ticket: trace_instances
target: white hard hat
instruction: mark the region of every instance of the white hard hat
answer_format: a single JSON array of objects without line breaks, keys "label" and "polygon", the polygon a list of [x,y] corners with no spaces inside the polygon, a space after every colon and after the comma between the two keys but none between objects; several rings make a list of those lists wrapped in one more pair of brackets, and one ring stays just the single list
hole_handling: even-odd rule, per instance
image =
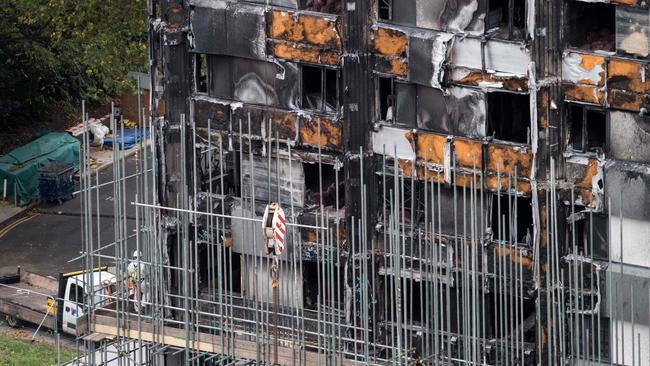
[{"label": "white hard hat", "polygon": [[136,250],[135,250],[132,255],[133,259],[136,259],[140,257],[141,255],[140,251]]}]

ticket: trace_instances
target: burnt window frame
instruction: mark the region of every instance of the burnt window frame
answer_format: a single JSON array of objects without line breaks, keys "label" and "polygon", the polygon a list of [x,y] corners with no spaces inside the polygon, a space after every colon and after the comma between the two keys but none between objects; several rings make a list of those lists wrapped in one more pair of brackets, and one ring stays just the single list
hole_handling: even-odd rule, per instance
[{"label": "burnt window frame", "polygon": [[[616,20],[616,4],[605,2],[599,2],[597,1],[591,2],[579,0],[569,0],[564,2],[563,9],[564,15],[562,18],[561,31],[563,34],[563,38],[562,42],[565,48],[574,49],[592,52],[611,52],[618,53],[616,35],[616,29],[617,25]],[[570,36],[574,33],[576,27],[572,27],[572,22],[574,18],[570,15],[576,10],[570,8],[574,6],[595,7],[609,8],[612,16],[612,26],[611,33],[613,37],[612,44],[612,50],[606,50],[598,48],[584,48],[580,45],[575,45],[575,38]],[[589,30],[586,25],[582,24],[579,28],[585,31]],[[602,24],[599,28],[603,29]]]},{"label": "burnt window frame", "polygon": [[[194,62],[194,87],[195,93],[200,94],[209,94],[210,76],[209,55],[204,53],[195,53]],[[205,78],[204,84],[202,86],[201,81]]]},{"label": "burnt window frame", "polygon": [[[491,228],[493,241],[498,242],[504,242],[509,245],[514,246],[526,245],[532,247],[532,238],[534,230],[534,218],[532,202],[532,197],[518,194],[507,190],[503,191],[491,193],[488,202],[490,206],[487,213],[489,220],[489,227]],[[520,229],[532,228],[529,232],[531,243],[524,242],[521,238],[526,238],[527,232],[520,232]],[[505,214],[506,226],[504,232],[502,225],[501,216]],[[499,214],[498,218],[499,222],[494,223],[495,213]],[[519,226],[524,218],[529,225],[523,224],[521,228]],[[509,227],[511,215],[513,218],[513,228]],[[514,219],[515,213],[519,219],[515,222]],[[516,234],[511,231],[512,228],[517,229]],[[513,176],[513,184],[517,184],[516,183]],[[506,177],[501,177],[501,179],[509,179]],[[526,202],[530,206],[526,208]],[[506,207],[504,209],[504,203],[506,203]],[[498,206],[501,202],[501,207]],[[510,240],[514,238],[514,241]]]},{"label": "burnt window frame", "polygon": [[[394,1],[392,0],[377,0],[377,4],[376,9],[377,13],[377,19],[381,21],[392,21],[393,19],[393,9]],[[385,10],[383,10],[387,12],[387,17],[382,17],[382,6],[385,6]]]},{"label": "burnt window frame", "polygon": [[[494,110],[492,106],[496,102],[494,98],[511,98],[517,96],[514,98],[527,98],[530,100],[530,94],[524,93],[518,93],[501,90],[494,90],[486,93],[486,136],[494,136],[495,139],[499,141],[519,145],[530,145],[532,139],[532,135],[530,109],[530,101],[525,104],[527,108],[525,115],[527,116],[526,123],[527,121],[526,134],[526,141],[507,139],[502,136],[496,137],[496,130],[494,127],[494,121],[492,117],[493,113],[490,112]],[[522,122],[520,121],[513,121],[513,118],[510,118],[512,124]]]},{"label": "burnt window frame", "polygon": [[[508,2],[507,6],[508,14],[506,39],[511,40],[523,40],[527,38],[527,23],[528,3],[523,0],[504,0]],[[490,22],[490,6],[492,2],[498,0],[486,0],[485,27],[485,33],[487,34],[491,29],[495,29],[495,33],[503,29],[502,23],[493,26]],[[524,20],[522,25],[515,27],[513,20],[515,13],[515,3],[523,3],[523,7]],[[521,30],[521,37],[514,37],[513,31],[517,28]]]},{"label": "burnt window frame", "polygon": [[[325,207],[340,208],[345,207],[345,181],[341,170],[337,169],[336,165],[323,162],[316,162],[302,161],[302,167],[305,181],[303,195],[304,210],[308,210],[308,207],[316,207],[322,205]],[[319,203],[311,202],[307,192],[318,196]],[[333,201],[328,201],[329,205],[324,203],[323,195]],[[337,184],[338,182],[338,203],[336,200]],[[335,196],[331,196],[333,188]],[[309,202],[313,206],[308,206]],[[326,196],[329,192],[330,196]]]},{"label": "burnt window frame", "polygon": [[572,214],[570,206],[565,208],[566,212],[565,214],[569,221],[566,226],[565,235],[566,245],[565,252],[569,254],[573,253],[573,245],[575,244],[576,250],[576,254],[588,256],[595,259],[606,261],[609,257],[609,248],[608,244],[610,236],[607,214],[599,213],[595,213],[591,211],[583,216],[576,209],[580,206],[576,206]]},{"label": "burnt window frame", "polygon": [[[341,83],[341,71],[339,68],[327,67],[322,65],[303,63],[300,64],[299,81],[300,108],[304,110],[314,111],[325,114],[334,114],[338,115],[340,112],[341,104],[340,99],[341,93],[340,89]],[[320,108],[310,108],[305,101],[305,96],[303,88],[304,80],[304,69],[307,67],[315,69],[320,69],[321,77],[321,86],[320,97],[322,101],[320,107]],[[334,113],[329,112],[326,110],[327,100],[327,71],[335,72],[336,80],[336,84],[335,88],[336,92],[335,99],[336,105],[334,105]]]},{"label": "burnt window frame", "polygon": [[298,6],[299,10],[315,12],[325,14],[337,15],[341,15],[343,12],[343,6],[344,0],[339,0],[337,1],[341,4],[340,11],[341,12],[327,12],[310,9],[308,8],[307,1],[309,0],[299,0],[298,2]]},{"label": "burnt window frame", "polygon": [[[427,104],[422,101],[421,96],[425,94],[422,92],[430,89],[439,92],[439,89],[424,85],[408,82],[397,77],[391,76],[385,74],[375,73],[373,80],[373,96],[374,100],[373,113],[373,121],[396,126],[411,128],[418,128],[419,118],[419,112],[422,106]],[[381,104],[382,93],[380,88],[382,79],[390,79],[390,93],[387,95],[391,97],[392,103],[392,120],[386,119]],[[406,100],[412,100],[412,109],[408,108],[404,108],[404,104],[399,104],[403,99],[400,98],[401,92],[412,95],[412,98],[406,98]],[[425,128],[425,130],[439,133],[450,134],[454,134],[450,131],[445,131]],[[412,116],[407,116],[404,118],[406,114],[412,114]]]},{"label": "burnt window frame", "polygon": [[[567,131],[566,147],[576,152],[588,154],[603,152],[605,152],[607,147],[607,138],[608,120],[609,116],[606,110],[602,107],[587,105],[576,103],[567,103],[565,110],[565,124]],[[591,113],[595,113],[603,115],[603,126],[604,132],[602,138],[602,146],[598,146],[590,147],[589,128],[588,129],[589,124],[595,121],[589,121],[588,116]],[[573,114],[572,111],[575,108],[579,108],[582,112],[582,119],[580,123],[581,133],[581,143],[579,148],[576,147],[573,134],[574,126]]]},{"label": "burnt window frame", "polygon": [[[375,81],[375,120],[390,124],[396,124],[396,96],[395,85],[396,81],[394,77],[390,76],[380,75],[376,75],[374,79]],[[382,90],[382,80],[386,81],[387,80],[390,84],[390,92],[386,95],[392,103],[392,117],[390,120],[385,117],[390,106],[387,105],[385,113],[383,110],[382,99],[383,95]]]}]

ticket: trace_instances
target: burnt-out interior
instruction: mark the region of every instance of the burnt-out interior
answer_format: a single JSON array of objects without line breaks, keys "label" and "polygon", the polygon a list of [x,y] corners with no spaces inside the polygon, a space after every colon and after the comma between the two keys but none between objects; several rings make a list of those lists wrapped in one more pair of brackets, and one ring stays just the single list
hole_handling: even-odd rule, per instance
[{"label": "burnt-out interior", "polygon": [[567,223],[566,253],[575,253],[603,260],[607,260],[609,251],[608,236],[608,219],[606,215],[595,213],[590,213],[571,222]]},{"label": "burnt-out interior", "polygon": [[566,2],[565,16],[566,24],[565,32],[566,42],[568,46],[586,50],[615,51],[615,5],[611,4],[571,0]]},{"label": "burnt-out interior", "polygon": [[570,104],[568,107],[567,116],[569,129],[568,134],[568,138],[569,144],[574,150],[583,152],[594,151],[601,151],[605,149],[607,132],[606,129],[606,115],[604,111],[580,105]]},{"label": "burnt-out interior", "polygon": [[[414,180],[409,177],[405,177],[403,181],[403,194],[400,192],[401,207],[400,218],[405,224],[418,223],[424,222],[424,212],[422,198],[424,185],[422,181]],[[382,197],[385,197],[384,203],[386,207],[384,220],[388,220],[388,215],[394,215],[394,210],[391,209],[391,200],[395,199],[394,184],[394,178],[391,176],[385,178],[385,186],[383,178],[379,183]],[[389,164],[393,163],[388,161],[386,169],[393,169]],[[381,210],[385,209],[382,205]],[[385,189],[385,196],[383,192]]]},{"label": "burnt-out interior", "polygon": [[[423,229],[428,225],[428,230],[433,226],[436,232],[451,235],[457,234],[461,236],[464,225],[469,226],[472,221],[472,214],[483,223],[488,215],[488,205],[478,203],[474,211],[465,208],[469,199],[470,190],[458,186],[441,183],[430,183],[431,180],[443,180],[444,172],[428,172],[427,183],[421,180],[405,177],[399,182],[400,220],[402,224],[417,227]],[[380,178],[378,186],[379,196],[385,198],[378,203],[378,207],[380,220],[386,224],[389,222],[389,217],[395,215],[395,209],[391,207],[391,202],[395,201],[394,182],[392,175],[385,178]],[[390,171],[392,162],[387,162],[386,170]],[[484,227],[478,228],[482,235]]]},{"label": "burnt-out interior", "polygon": [[[621,361],[622,357],[617,357],[618,346],[608,341],[614,336],[620,337],[622,332],[617,324],[614,329],[610,329],[618,320],[608,318],[609,312],[601,310],[598,315],[582,314],[575,316],[573,314],[569,321],[580,324],[581,328],[579,332],[569,330],[566,337],[570,339],[574,339],[574,346],[567,349],[568,353],[574,357],[582,359],[589,359],[595,364],[610,364],[617,365],[617,363],[612,363],[609,361]],[[639,344],[638,338],[635,347],[639,351],[644,346]],[[568,308],[571,304],[564,305]],[[566,300],[570,297],[566,295]],[[615,335],[611,334],[613,331]]]},{"label": "burnt-out interior", "polygon": [[525,144],[529,142],[530,118],[530,100],[529,95],[521,94],[498,92],[488,93],[488,114],[487,118],[488,126],[488,135],[500,140],[521,143]]},{"label": "burnt-out interior", "polygon": [[304,10],[333,14],[341,14],[342,10],[342,0],[300,0],[300,8]]},{"label": "burnt-out interior", "polygon": [[505,240],[511,243],[515,242],[528,245],[532,244],[533,226],[533,215],[531,201],[531,197],[524,197],[501,193],[492,195],[491,212],[491,226],[493,235],[495,240]]},{"label": "burnt-out interior", "polygon": [[486,31],[490,32],[494,30],[499,37],[506,38],[523,39],[525,35],[526,15],[526,1],[520,0],[488,0],[488,10]]},{"label": "burnt-out interior", "polygon": [[[515,296],[514,289],[515,286],[522,286],[518,279],[514,281],[514,274],[517,268],[514,263],[512,268],[501,268],[502,273],[508,274],[511,269],[513,272],[513,281],[497,276],[497,283],[491,284],[497,290],[485,296],[486,313],[491,315],[486,317],[486,330],[493,338],[502,338],[506,336],[512,336],[513,332],[524,333],[524,341],[529,342],[535,342],[535,300]],[[519,314],[515,317],[508,314]],[[507,261],[506,265],[513,262]]]},{"label": "burnt-out interior", "polygon": [[[393,320],[397,322],[398,317],[411,320],[418,323],[424,320],[426,309],[434,305],[425,303],[425,283],[409,279],[405,277],[397,279],[392,275],[385,275],[382,282],[385,287],[385,292],[389,298],[387,302],[387,321]],[[397,294],[400,297],[399,302],[400,306],[396,307],[392,305],[398,303]]]},{"label": "burnt-out interior", "polygon": [[302,108],[314,110],[326,113],[336,113],[338,109],[338,71],[334,69],[305,65],[301,65],[301,94]]},{"label": "burnt-out interior", "polygon": [[377,119],[388,122],[393,122],[395,109],[394,106],[394,92],[393,79],[384,77],[376,77],[376,102],[378,117]]},{"label": "burnt-out interior", "polygon": [[[319,303],[326,307],[342,310],[345,306],[345,272],[343,267],[333,266],[329,263],[303,260],[301,263],[302,277],[303,305],[305,309],[312,310],[316,310]],[[332,283],[323,290],[322,282]]]},{"label": "burnt-out interior", "polygon": [[392,20],[392,14],[393,0],[377,0],[378,13],[378,18],[382,20]]},{"label": "burnt-out interior", "polygon": [[208,72],[209,68],[208,59],[208,55],[204,54],[195,54],[195,71],[196,93],[208,93]]},{"label": "burnt-out interior", "polygon": [[[199,245],[198,250],[199,281],[202,287],[206,288],[211,287],[215,287],[236,293],[241,293],[241,255],[230,250],[232,249],[218,244],[203,243]],[[210,262],[212,266],[208,266]]]},{"label": "burnt-out interior", "polygon": [[319,278],[322,282],[322,279],[319,274],[318,262],[308,261],[303,261],[302,264],[303,292],[303,305],[305,309],[316,310],[318,304],[320,293]]},{"label": "burnt-out interior", "polygon": [[303,167],[305,178],[305,208],[323,205],[325,207],[331,207],[335,208],[337,205],[337,193],[338,195],[338,207],[341,208],[345,206],[345,191],[342,173],[338,177],[339,186],[337,191],[336,183],[337,181],[337,172],[331,164],[304,163]]},{"label": "burnt-out interior", "polygon": [[228,154],[225,148],[221,150],[224,156],[220,157],[219,154],[218,140],[213,135],[210,142],[213,148],[209,149],[201,146],[197,147],[197,173],[200,183],[200,189],[204,192],[209,192],[217,194],[234,194],[239,191],[235,183],[235,178],[240,176],[234,173],[236,168],[234,162],[236,158],[233,154]]}]

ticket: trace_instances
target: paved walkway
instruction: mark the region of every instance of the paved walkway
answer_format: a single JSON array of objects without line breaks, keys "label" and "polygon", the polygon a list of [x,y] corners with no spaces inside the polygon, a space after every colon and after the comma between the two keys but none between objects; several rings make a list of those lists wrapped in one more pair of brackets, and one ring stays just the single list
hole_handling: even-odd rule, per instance
[{"label": "paved walkway", "polygon": [[29,206],[19,207],[14,206],[13,202],[2,201],[0,198],[0,229],[3,225],[3,223],[7,221],[24,212],[29,209]]}]

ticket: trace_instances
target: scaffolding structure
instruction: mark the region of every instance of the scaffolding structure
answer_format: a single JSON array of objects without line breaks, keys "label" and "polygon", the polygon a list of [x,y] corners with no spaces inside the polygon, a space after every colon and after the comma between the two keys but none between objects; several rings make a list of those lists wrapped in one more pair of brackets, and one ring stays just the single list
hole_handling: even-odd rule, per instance
[{"label": "scaffolding structure", "polygon": [[[606,44],[607,58],[577,37],[576,16],[606,5],[622,14],[637,13],[642,5],[545,2],[468,1],[476,5],[467,24],[424,17],[414,9],[447,1],[414,0],[400,9],[390,0],[372,1],[161,1],[149,1],[151,88],[150,113],[141,112],[138,125],[144,137],[150,131],[151,145],[141,140],[134,175],[128,171],[123,146],[114,148],[113,183],[114,237],[100,237],[99,190],[107,186],[90,173],[88,140],[83,142],[81,179],[83,259],[86,270],[108,264],[116,276],[116,287],[110,295],[90,296],[80,328],[88,330],[79,340],[78,364],[101,364],[113,353],[115,364],[184,365],[278,364],[283,365],[650,365],[649,258],[643,251],[648,212],[638,208],[650,200],[650,145],[623,136],[622,124],[642,136],[646,86],[644,62],[629,55],[628,43]],[[275,202],[286,212],[285,252],[269,256],[263,233],[265,207]],[[466,19],[462,7],[437,11],[452,19]],[[111,129],[118,132],[123,124],[112,118]],[[135,180],[135,193],[127,189],[126,180]],[[135,282],[129,268],[139,269]]]},{"label": "scaffolding structure", "polygon": [[[279,262],[281,303],[273,302],[269,273],[272,258],[264,252],[259,205],[251,196],[241,196],[242,215],[226,212],[223,181],[219,179],[201,205],[197,196],[178,195],[176,207],[163,207],[157,200],[156,132],[150,147],[144,139],[140,144],[136,174],[125,174],[125,152],[117,146],[113,154],[114,238],[99,238],[99,189],[107,187],[90,174],[88,141],[83,142],[81,189],[83,212],[84,263],[87,270],[109,264],[117,277],[117,290],[94,305],[91,295],[85,327],[94,335],[79,339],[79,364],[98,364],[113,349],[122,364],[202,364],[261,363],[291,365],[340,364],[460,364],[491,365],[558,364],[569,359],[595,365],[623,361],[610,358],[610,333],[617,339],[629,338],[632,350],[627,356],[637,365],[644,364],[640,331],[626,334],[621,325],[627,318],[620,304],[603,315],[601,303],[626,293],[632,303],[648,295],[634,292],[634,287],[621,281],[623,267],[594,258],[593,227],[583,248],[573,235],[568,253],[562,253],[558,239],[556,206],[551,204],[545,219],[548,231],[540,245],[534,245],[529,233],[517,233],[518,211],[524,209],[506,192],[514,190],[515,176],[509,175],[502,194],[508,201],[496,200],[500,228],[486,229],[484,176],[473,174],[470,187],[452,187],[453,212],[443,210],[443,171],[433,171],[421,182],[400,172],[397,159],[383,158],[379,167],[381,217],[378,237],[371,240],[364,233],[367,215],[351,218],[347,243],[340,236],[344,218],[319,206],[313,224],[298,223],[294,205],[287,206],[287,236],[295,246]],[[223,174],[223,160],[233,152],[252,164],[252,135],[238,132],[237,149],[228,151],[226,141],[201,140],[193,126],[182,123],[182,141],[193,141],[188,151],[208,155],[208,172]],[[239,221],[243,237],[250,238],[253,255],[240,258],[242,278],[233,276],[233,245],[226,231]],[[317,289],[315,299],[304,300],[305,245],[312,247]],[[135,261],[142,270],[150,296],[146,301],[129,291],[128,264]],[[292,145],[269,140],[268,162],[286,155],[291,168]],[[162,244],[169,229],[180,239],[171,245],[183,265],[172,265]],[[272,200],[279,201],[280,176],[269,175]],[[546,202],[555,202],[557,182],[551,176]],[[443,233],[442,224],[451,214],[455,233]],[[306,245],[299,239],[305,231],[315,232],[315,240]],[[137,190],[131,196],[126,193],[125,183],[135,178]],[[200,182],[195,178],[180,183],[188,192]],[[136,227],[129,227],[128,206],[134,207]],[[365,193],[357,198],[363,207],[370,198]],[[177,159],[198,162],[196,155],[188,158],[183,154]],[[602,286],[608,287],[607,299],[600,298]],[[207,281],[199,280],[200,270],[207,270]],[[134,249],[143,254],[135,260],[130,256]],[[139,125],[143,130],[153,128],[142,120]],[[119,123],[110,121],[115,132]],[[250,193],[256,188],[251,179]],[[571,215],[578,213],[572,204]]]}]

